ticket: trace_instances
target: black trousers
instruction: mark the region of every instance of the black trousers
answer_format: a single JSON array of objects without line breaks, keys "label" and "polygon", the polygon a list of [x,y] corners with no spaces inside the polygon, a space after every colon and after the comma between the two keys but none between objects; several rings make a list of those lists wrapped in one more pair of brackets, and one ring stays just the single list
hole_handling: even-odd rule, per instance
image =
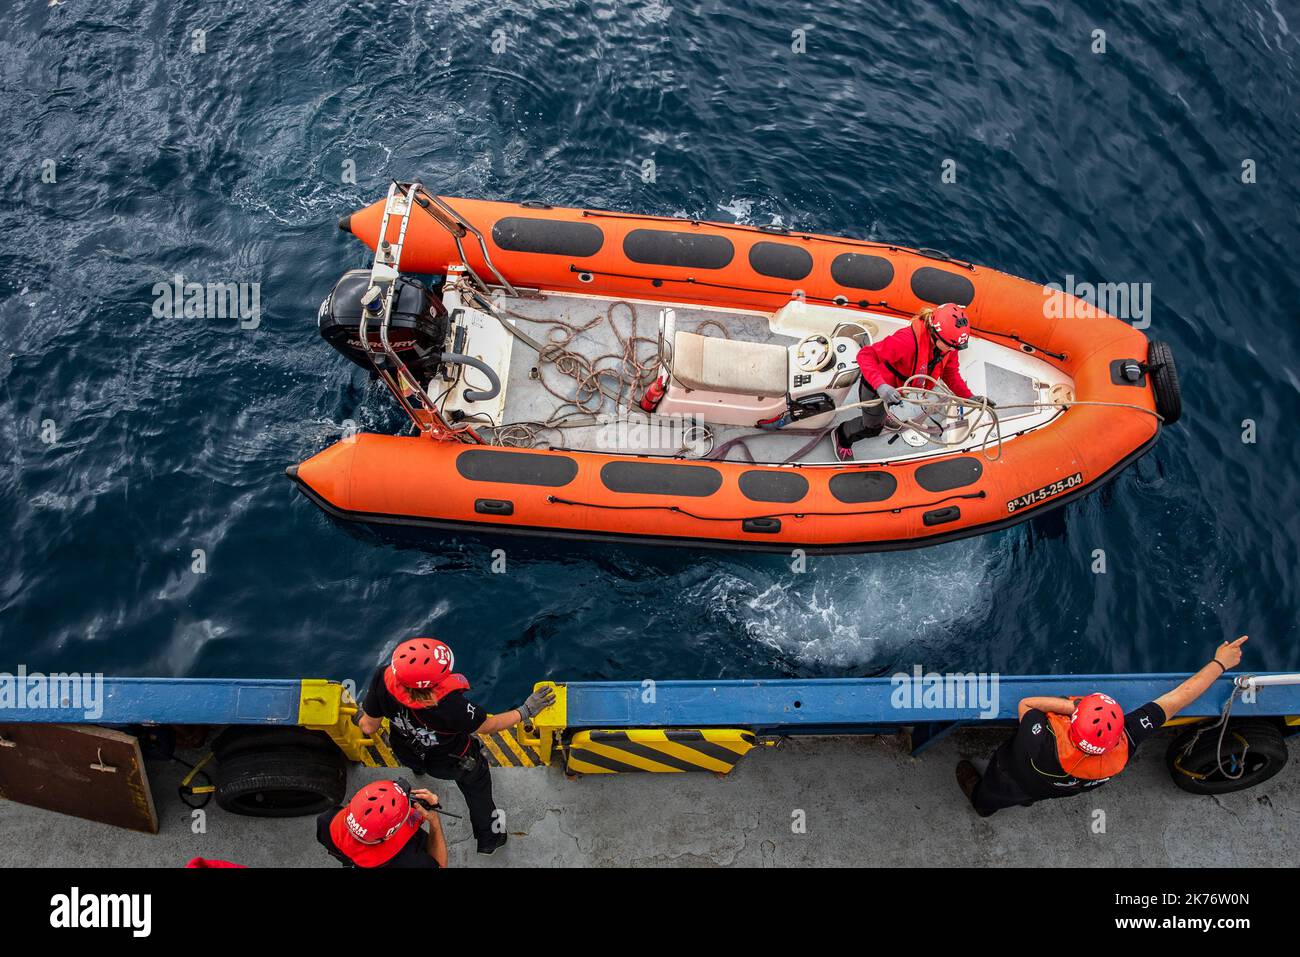
[{"label": "black trousers", "polygon": [[1010,748],[1009,742],[996,751],[990,761],[986,770],[971,797],[972,806],[983,817],[989,816],[999,810],[1015,806],[1030,806],[1037,800],[1027,793],[1011,775],[1006,766]]},{"label": "black trousers", "polygon": [[465,799],[474,836],[481,843],[493,838],[494,813],[496,809],[492,794],[489,766],[478,739],[472,739],[466,755],[476,759],[472,770],[464,769],[455,757],[425,756],[405,743],[394,738],[391,743],[395,756],[406,766],[417,773],[455,782]]},{"label": "black trousers", "polygon": [[[840,436],[844,444],[850,447],[860,440],[877,436],[882,432],[885,418],[885,409],[883,404],[861,409],[861,416],[856,420],[849,420],[838,427]],[[863,379],[859,379],[859,401],[868,401],[878,399],[878,393]]]}]

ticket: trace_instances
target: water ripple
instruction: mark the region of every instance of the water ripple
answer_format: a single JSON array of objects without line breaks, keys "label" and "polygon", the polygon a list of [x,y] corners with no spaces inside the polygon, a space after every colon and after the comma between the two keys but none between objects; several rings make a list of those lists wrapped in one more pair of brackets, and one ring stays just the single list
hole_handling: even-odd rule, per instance
[{"label": "water ripple", "polygon": [[[1251,631],[1251,666],[1297,669],[1297,453],[1290,439],[1300,411],[1296,249],[1300,186],[1289,167],[1300,141],[1297,19],[1287,5],[1215,2],[1048,5],[850,3],[675,6],[663,0],[414,4],[69,2],[24,5],[0,24],[3,142],[0,273],[0,515],[12,532],[0,566],[0,664],[131,673],[362,676],[400,636],[430,630],[455,640],[460,667],[507,705],[541,673],[574,679],[860,674],[909,665],[1018,671],[1168,670],[1194,666],[1218,637]],[[314,308],[342,269],[365,263],[364,249],[334,229],[336,217],[382,195],[389,176],[419,176],[438,191],[785,225],[922,244],[1034,278],[1153,283],[1152,334],[1174,345],[1189,412],[1150,455],[1096,495],[1001,534],[920,552],[817,560],[800,576],[783,559],[456,537],[413,545],[340,529],[291,489],[281,470],[333,441],[351,422],[383,432],[402,425],[386,396],[315,338]],[[195,280],[260,282],[264,315],[254,331],[227,321],[153,319],[153,285],[178,273]],[[957,161],[957,183],[939,181],[944,159]],[[506,573],[493,574],[493,549],[505,547]],[[1258,183],[1241,182],[1243,161],[1257,163]],[[1090,52],[1097,28],[1107,31],[1107,53]],[[56,163],[57,185],[40,181],[45,159]],[[792,51],[793,30],[806,30],[807,52]],[[194,29],[205,29],[206,53],[192,50]]]}]

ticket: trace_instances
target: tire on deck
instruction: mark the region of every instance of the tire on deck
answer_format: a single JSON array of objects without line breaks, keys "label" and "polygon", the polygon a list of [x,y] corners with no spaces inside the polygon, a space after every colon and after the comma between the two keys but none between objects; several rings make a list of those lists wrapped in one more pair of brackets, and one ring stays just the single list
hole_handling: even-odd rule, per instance
[{"label": "tire on deck", "polygon": [[295,726],[231,725],[223,729],[212,742],[211,749],[218,760],[223,760],[243,751],[298,747],[309,751],[330,754],[338,753],[338,747],[326,733]]},{"label": "tire on deck", "polygon": [[336,749],[333,754],[297,746],[277,746],[254,750],[239,750],[220,759],[214,776],[215,796],[218,805],[229,812],[256,817],[292,817],[318,814],[342,803],[346,792],[347,768],[344,754]]},{"label": "tire on deck", "polygon": [[[1288,761],[1287,745],[1277,724],[1269,720],[1246,719],[1230,721],[1219,753],[1219,729],[1206,729],[1188,752],[1184,753],[1195,737],[1196,729],[1190,729],[1177,737],[1170,745],[1166,754],[1166,764],[1174,783],[1182,789],[1196,794],[1211,795],[1240,791],[1261,783],[1276,775]],[[1224,770],[1232,774],[1241,773],[1239,778],[1226,777],[1219,769],[1220,760]]]}]

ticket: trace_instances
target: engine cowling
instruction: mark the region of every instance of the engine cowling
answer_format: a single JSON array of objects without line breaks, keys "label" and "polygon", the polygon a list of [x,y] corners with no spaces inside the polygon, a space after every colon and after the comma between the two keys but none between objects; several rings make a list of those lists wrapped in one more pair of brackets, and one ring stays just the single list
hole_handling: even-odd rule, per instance
[{"label": "engine cowling", "polygon": [[[449,324],[447,312],[439,296],[418,280],[405,276],[398,276],[389,326],[389,345],[417,377],[425,382],[434,375],[442,361],[442,353],[447,347]],[[320,305],[318,312],[318,326],[322,337],[334,348],[360,367],[373,372],[372,355],[382,366],[389,363],[381,345],[378,313],[372,313],[366,336],[369,350],[360,341],[360,322],[366,309],[361,300],[372,283],[369,269],[353,269],[343,275]]]}]

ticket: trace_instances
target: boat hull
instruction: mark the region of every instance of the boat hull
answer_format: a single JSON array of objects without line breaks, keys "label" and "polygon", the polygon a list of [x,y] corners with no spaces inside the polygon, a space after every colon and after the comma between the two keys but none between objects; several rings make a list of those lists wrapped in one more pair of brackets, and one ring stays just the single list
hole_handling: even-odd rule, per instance
[{"label": "boat hull", "polygon": [[[747,550],[825,554],[897,550],[932,545],[1003,529],[1089,493],[1150,449],[1158,435],[1136,436],[1137,445],[1114,461],[1098,456],[1080,457],[1059,446],[1060,465],[1030,462],[1008,445],[1006,458],[990,464],[971,454],[882,467],[786,466],[768,468],[739,463],[673,463],[674,467],[717,474],[681,485],[695,490],[717,484],[717,491],[705,496],[610,491],[607,465],[660,465],[658,460],[577,452],[485,449],[424,438],[362,434],[335,444],[290,470],[290,476],[315,504],[337,519],[380,527],[515,534],[601,541],[619,541]],[[564,476],[513,458],[487,471],[458,465],[458,458],[475,452],[546,459],[574,475],[562,485],[536,485],[539,474],[550,483]],[[772,473],[805,481],[808,489],[796,502],[759,502],[751,497]]]}]

